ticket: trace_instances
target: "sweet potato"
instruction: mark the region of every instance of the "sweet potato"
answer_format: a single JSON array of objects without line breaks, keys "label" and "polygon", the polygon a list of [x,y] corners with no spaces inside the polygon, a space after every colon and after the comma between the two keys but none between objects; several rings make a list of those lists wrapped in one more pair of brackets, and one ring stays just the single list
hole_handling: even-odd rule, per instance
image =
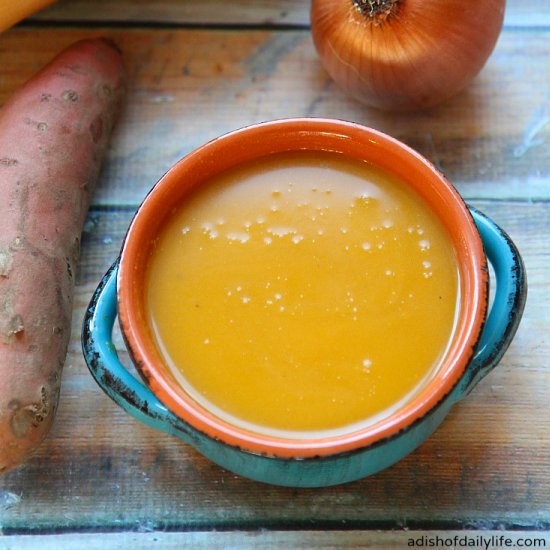
[{"label": "sweet potato", "polygon": [[74,277],[82,229],[90,199],[124,90],[124,78],[120,51],[105,39],[83,40],[67,48],[21,88],[0,111],[0,473],[20,465],[34,450],[49,432],[57,407],[62,370],[70,336]]}]

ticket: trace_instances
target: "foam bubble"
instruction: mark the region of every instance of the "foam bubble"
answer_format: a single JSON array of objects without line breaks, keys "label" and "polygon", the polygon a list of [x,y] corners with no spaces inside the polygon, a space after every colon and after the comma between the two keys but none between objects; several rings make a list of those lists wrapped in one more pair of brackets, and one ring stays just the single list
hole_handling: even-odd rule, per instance
[{"label": "foam bubble", "polygon": [[283,237],[290,234],[296,234],[296,230],[292,228],[286,227],[269,227],[266,231],[272,235],[279,237]]},{"label": "foam bubble", "polygon": [[206,222],[201,225],[201,227],[203,231],[210,239],[214,239],[218,236],[218,232],[217,230],[212,223],[208,222]]},{"label": "foam bubble", "polygon": [[430,249],[431,243],[426,239],[424,239],[420,241],[418,243],[422,251],[425,251]]},{"label": "foam bubble", "polygon": [[231,232],[226,234],[227,238],[231,241],[235,241],[243,243],[245,243],[250,240],[250,236],[248,233],[240,232]]}]

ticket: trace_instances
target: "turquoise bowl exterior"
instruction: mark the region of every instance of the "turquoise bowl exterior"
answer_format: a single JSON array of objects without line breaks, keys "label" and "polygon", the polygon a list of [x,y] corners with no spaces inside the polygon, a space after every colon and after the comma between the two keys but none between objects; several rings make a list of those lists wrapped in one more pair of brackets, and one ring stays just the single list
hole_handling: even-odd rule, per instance
[{"label": "turquoise bowl exterior", "polygon": [[527,291],[526,274],[520,254],[507,234],[482,213],[471,208],[471,212],[481,237],[486,255],[494,270],[496,287],[493,302],[473,355],[464,373],[452,390],[429,412],[397,434],[353,451],[319,457],[303,458],[284,458],[251,453],[213,438],[197,430],[167,409],[146,385],[131,374],[121,363],[112,340],[112,332],[117,313],[117,260],[102,280],[93,296],[85,317],[82,336],[83,351],[89,370],[103,391],[133,417],[147,425],[180,438],[217,464],[235,473],[251,479],[271,484],[294,487],[324,487],[353,481],[375,473],[390,466],[411,452],[433,433],[444,419],[453,405],[472,390],[483,377],[498,364],[516,332],[524,309]]}]

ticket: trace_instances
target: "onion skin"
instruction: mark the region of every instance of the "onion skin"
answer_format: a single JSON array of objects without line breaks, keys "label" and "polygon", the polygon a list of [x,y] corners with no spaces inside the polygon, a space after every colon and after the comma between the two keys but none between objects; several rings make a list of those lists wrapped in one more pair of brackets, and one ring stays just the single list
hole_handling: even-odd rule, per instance
[{"label": "onion skin", "polygon": [[467,86],[483,67],[494,48],[502,28],[506,0],[387,0],[389,13],[369,15],[368,11],[362,12],[352,0],[311,0],[311,29],[315,46],[327,72],[345,92],[369,106],[392,111],[407,111],[431,107],[451,98]]}]

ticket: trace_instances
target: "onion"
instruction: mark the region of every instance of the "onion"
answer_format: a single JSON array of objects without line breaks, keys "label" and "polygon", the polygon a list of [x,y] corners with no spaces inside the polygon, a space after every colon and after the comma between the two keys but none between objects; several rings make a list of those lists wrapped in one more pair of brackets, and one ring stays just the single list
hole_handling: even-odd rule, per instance
[{"label": "onion", "polygon": [[325,69],[346,92],[368,105],[382,109],[402,111],[430,107],[452,97],[464,88],[481,70],[494,48],[503,24],[505,0],[311,0],[311,27],[314,43]]}]

